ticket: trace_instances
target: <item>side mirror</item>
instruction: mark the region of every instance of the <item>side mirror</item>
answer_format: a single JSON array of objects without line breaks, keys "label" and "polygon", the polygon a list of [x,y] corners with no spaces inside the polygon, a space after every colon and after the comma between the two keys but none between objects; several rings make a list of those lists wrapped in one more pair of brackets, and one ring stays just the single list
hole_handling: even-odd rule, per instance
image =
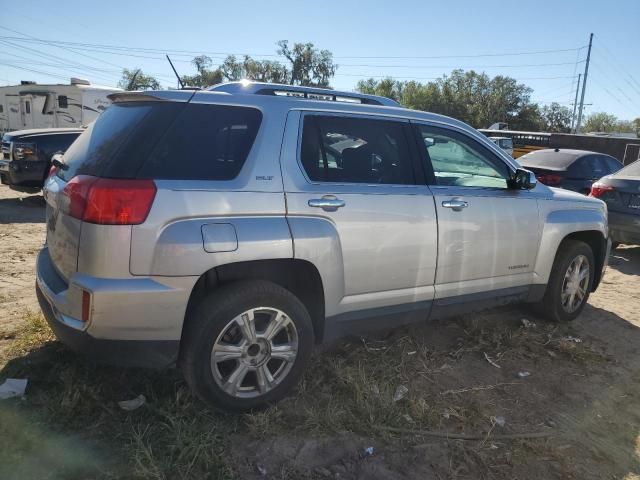
[{"label": "side mirror", "polygon": [[510,188],[515,189],[526,190],[530,190],[536,187],[537,183],[536,177],[534,173],[525,169],[517,169],[515,173],[510,182]]}]

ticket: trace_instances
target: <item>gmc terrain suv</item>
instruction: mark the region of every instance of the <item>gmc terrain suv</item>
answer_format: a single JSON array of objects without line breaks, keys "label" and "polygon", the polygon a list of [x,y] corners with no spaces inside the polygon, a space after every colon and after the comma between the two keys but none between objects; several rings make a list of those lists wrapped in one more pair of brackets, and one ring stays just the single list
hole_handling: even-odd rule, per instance
[{"label": "gmc terrain suv", "polygon": [[534,177],[483,135],[463,123],[447,117],[405,109],[390,99],[338,91],[239,81],[202,90],[118,93],[110,96],[114,103],[75,141],[46,182],[47,242],[37,261],[37,292],[43,312],[58,338],[73,348],[110,363],[159,367],[179,364],[191,388],[208,403],[232,410],[246,410],[279,400],[296,384],[316,344],[374,328],[386,328],[514,301],[534,302],[550,320],[561,321],[575,319],[600,281],[610,246],[605,203],[597,199],[537,184]]}]

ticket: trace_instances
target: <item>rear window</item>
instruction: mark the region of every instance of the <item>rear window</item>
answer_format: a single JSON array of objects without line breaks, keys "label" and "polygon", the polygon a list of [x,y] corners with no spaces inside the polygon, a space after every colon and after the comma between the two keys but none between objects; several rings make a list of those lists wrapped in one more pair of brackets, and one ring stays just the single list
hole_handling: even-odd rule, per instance
[{"label": "rear window", "polygon": [[161,136],[184,107],[182,103],[169,102],[139,103],[132,102],[111,105],[84,131],[65,153],[64,162],[68,168],[58,171],[58,176],[67,181],[79,174],[119,178],[134,178],[148,154]]},{"label": "rear window", "polygon": [[141,103],[131,102],[111,105],[72,145],[63,158],[69,169],[57,173],[66,181],[79,174],[116,178],[191,179],[213,180],[228,180],[237,176],[248,155],[256,136],[261,120],[261,112],[253,108],[171,102],[157,102]]},{"label": "rear window", "polygon": [[550,150],[533,152],[522,156],[517,160],[521,165],[525,166],[544,168],[566,169],[570,165],[576,160],[577,156],[576,154],[552,150]]}]

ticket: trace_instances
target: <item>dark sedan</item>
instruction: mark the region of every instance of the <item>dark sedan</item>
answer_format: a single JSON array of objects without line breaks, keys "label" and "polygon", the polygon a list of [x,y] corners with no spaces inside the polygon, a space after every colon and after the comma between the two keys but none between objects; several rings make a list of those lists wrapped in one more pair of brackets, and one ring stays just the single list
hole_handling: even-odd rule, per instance
[{"label": "dark sedan", "polygon": [[640,159],[615,173],[607,176],[594,183],[591,190],[591,195],[606,202],[609,214],[609,225],[610,235],[615,246],[620,243],[629,244],[640,244]]},{"label": "dark sedan", "polygon": [[51,157],[58,152],[64,152],[84,130],[80,128],[48,128],[16,131],[4,134],[2,141],[2,147],[0,161],[0,178],[2,183],[9,185],[12,189],[25,192],[34,193],[41,189],[46,178],[51,165]]},{"label": "dark sedan", "polygon": [[545,185],[562,188],[585,194],[589,194],[593,183],[602,177],[618,171],[623,167],[622,163],[613,157],[600,153],[582,150],[562,149],[544,149],[529,153],[518,158],[518,162],[525,168],[534,172],[538,180]]}]

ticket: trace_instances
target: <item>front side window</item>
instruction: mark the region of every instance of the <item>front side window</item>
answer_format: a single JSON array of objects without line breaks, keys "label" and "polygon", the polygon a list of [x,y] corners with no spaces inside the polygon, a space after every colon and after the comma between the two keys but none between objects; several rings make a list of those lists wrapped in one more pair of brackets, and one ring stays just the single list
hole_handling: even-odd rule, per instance
[{"label": "front side window", "polygon": [[460,186],[494,188],[508,188],[508,180],[510,176],[510,171],[506,164],[475,140],[457,132],[437,127],[427,126],[419,126],[420,136],[426,152],[427,159],[431,164],[434,173],[436,185],[447,186]]},{"label": "front side window", "polygon": [[322,182],[379,184],[416,184],[406,136],[406,125],[400,122],[354,117],[324,116],[308,115],[304,119],[301,152],[301,163],[311,181]]}]

